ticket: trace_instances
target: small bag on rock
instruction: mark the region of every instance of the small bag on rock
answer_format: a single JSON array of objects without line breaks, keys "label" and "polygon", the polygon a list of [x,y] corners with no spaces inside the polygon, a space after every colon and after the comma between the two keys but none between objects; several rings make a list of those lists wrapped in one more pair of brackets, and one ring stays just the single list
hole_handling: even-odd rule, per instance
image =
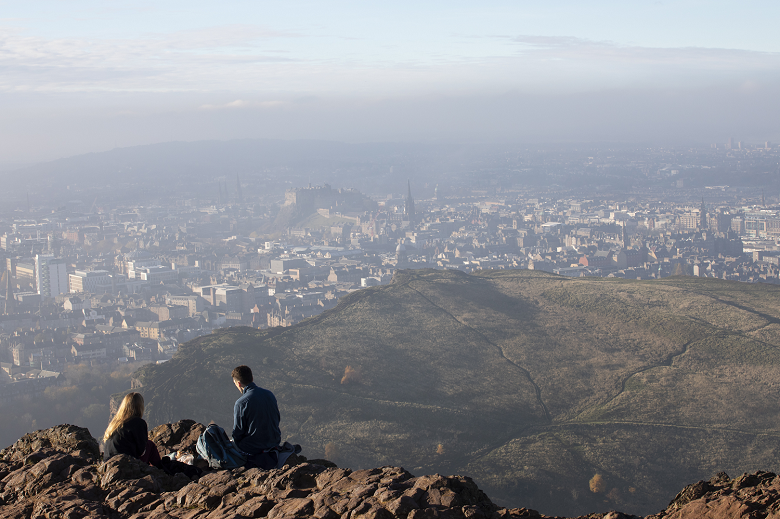
[{"label": "small bag on rock", "polygon": [[203,432],[200,436],[197,442],[197,451],[200,456],[208,462],[210,468],[217,469],[232,469],[246,465],[247,458],[229,438],[223,428],[215,424],[210,424]]}]

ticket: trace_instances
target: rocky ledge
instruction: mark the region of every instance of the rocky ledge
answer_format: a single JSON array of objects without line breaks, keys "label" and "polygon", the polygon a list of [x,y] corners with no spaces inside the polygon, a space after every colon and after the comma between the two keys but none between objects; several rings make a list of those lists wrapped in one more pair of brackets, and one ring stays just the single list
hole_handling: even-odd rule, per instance
[{"label": "rocky ledge", "polygon": [[[285,467],[274,470],[244,469],[209,471],[192,479],[182,474],[171,475],[127,456],[118,456],[101,464],[98,443],[86,429],[71,425],[62,425],[26,435],[14,444],[0,452],[0,516],[6,518],[72,518],[87,517],[134,518],[258,518],[279,519],[313,517],[317,519],[483,519],[547,518],[535,511],[523,508],[498,508],[468,477],[432,475],[416,477],[400,467],[385,467],[355,471],[337,467],[327,460],[307,460],[301,456],[293,457]],[[701,481],[684,489],[662,513],[647,517],[652,519],[691,518],[780,517],[780,478],[770,473],[758,472],[732,480],[722,473],[708,482]],[[150,434],[163,453],[191,448],[204,426],[188,420],[156,427]],[[636,517],[612,511],[583,516],[579,519],[627,519]]]}]

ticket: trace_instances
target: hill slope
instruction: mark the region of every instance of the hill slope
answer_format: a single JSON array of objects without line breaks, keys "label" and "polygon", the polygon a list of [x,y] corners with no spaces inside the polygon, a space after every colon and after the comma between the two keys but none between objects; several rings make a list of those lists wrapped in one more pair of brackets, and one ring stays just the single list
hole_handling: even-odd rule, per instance
[{"label": "hill slope", "polygon": [[284,439],[303,444],[310,456],[328,455],[349,466],[402,465],[410,470],[469,474],[501,505],[528,506],[546,513],[570,515],[610,507],[643,514],[661,510],[670,496],[688,481],[706,479],[722,469],[731,473],[776,468],[780,358],[780,291],[777,287],[688,278],[643,282],[589,278],[565,278],[535,271],[492,271],[471,275],[448,271],[402,271],[389,286],[364,289],[343,299],[337,308],[291,328],[266,330],[232,329],[191,341],[170,362],[139,371],[151,426],[189,416],[206,424],[210,419],[230,428],[232,403],[238,395],[230,379],[231,368],[242,363],[254,367],[257,383],[274,391],[280,403]]}]

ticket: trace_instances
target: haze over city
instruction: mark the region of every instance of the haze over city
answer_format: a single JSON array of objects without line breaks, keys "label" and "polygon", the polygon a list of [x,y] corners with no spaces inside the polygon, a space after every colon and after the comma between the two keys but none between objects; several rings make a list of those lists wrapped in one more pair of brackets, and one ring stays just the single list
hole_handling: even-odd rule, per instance
[{"label": "haze over city", "polygon": [[5,169],[78,154],[157,142],[244,138],[319,139],[354,142],[438,140],[524,142],[597,142],[710,143],[732,136],[739,140],[760,142],[778,139],[780,45],[773,25],[780,15],[777,2],[635,2],[599,1],[519,2],[515,1],[395,3],[384,5],[362,2],[190,2],[64,1],[2,2],[0,69],[0,166]]},{"label": "haze over city", "polygon": [[[762,517],[780,510],[780,383],[780,72],[779,3],[766,1],[533,1],[327,2],[97,0],[0,2],[0,450],[0,515],[20,518],[52,513],[120,517],[253,517],[514,519],[620,511],[661,519],[721,519],[718,510]],[[210,421],[229,431],[248,367],[277,400],[281,440],[302,446],[279,469],[205,473],[170,460],[169,455],[208,470],[209,461],[195,458],[195,442]],[[130,391],[137,419],[166,461],[166,471],[111,447]]]}]

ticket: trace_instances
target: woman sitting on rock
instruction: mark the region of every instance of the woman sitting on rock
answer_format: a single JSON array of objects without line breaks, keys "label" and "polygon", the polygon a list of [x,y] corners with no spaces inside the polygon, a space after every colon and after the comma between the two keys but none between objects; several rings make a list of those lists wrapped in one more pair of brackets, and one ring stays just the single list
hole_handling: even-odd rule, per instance
[{"label": "woman sitting on rock", "polygon": [[143,420],[144,402],[142,395],[136,392],[131,392],[124,397],[116,414],[111,420],[103,436],[104,446],[104,461],[118,454],[127,454],[154,466],[160,466],[161,458],[156,446],[148,437],[147,423]]}]

